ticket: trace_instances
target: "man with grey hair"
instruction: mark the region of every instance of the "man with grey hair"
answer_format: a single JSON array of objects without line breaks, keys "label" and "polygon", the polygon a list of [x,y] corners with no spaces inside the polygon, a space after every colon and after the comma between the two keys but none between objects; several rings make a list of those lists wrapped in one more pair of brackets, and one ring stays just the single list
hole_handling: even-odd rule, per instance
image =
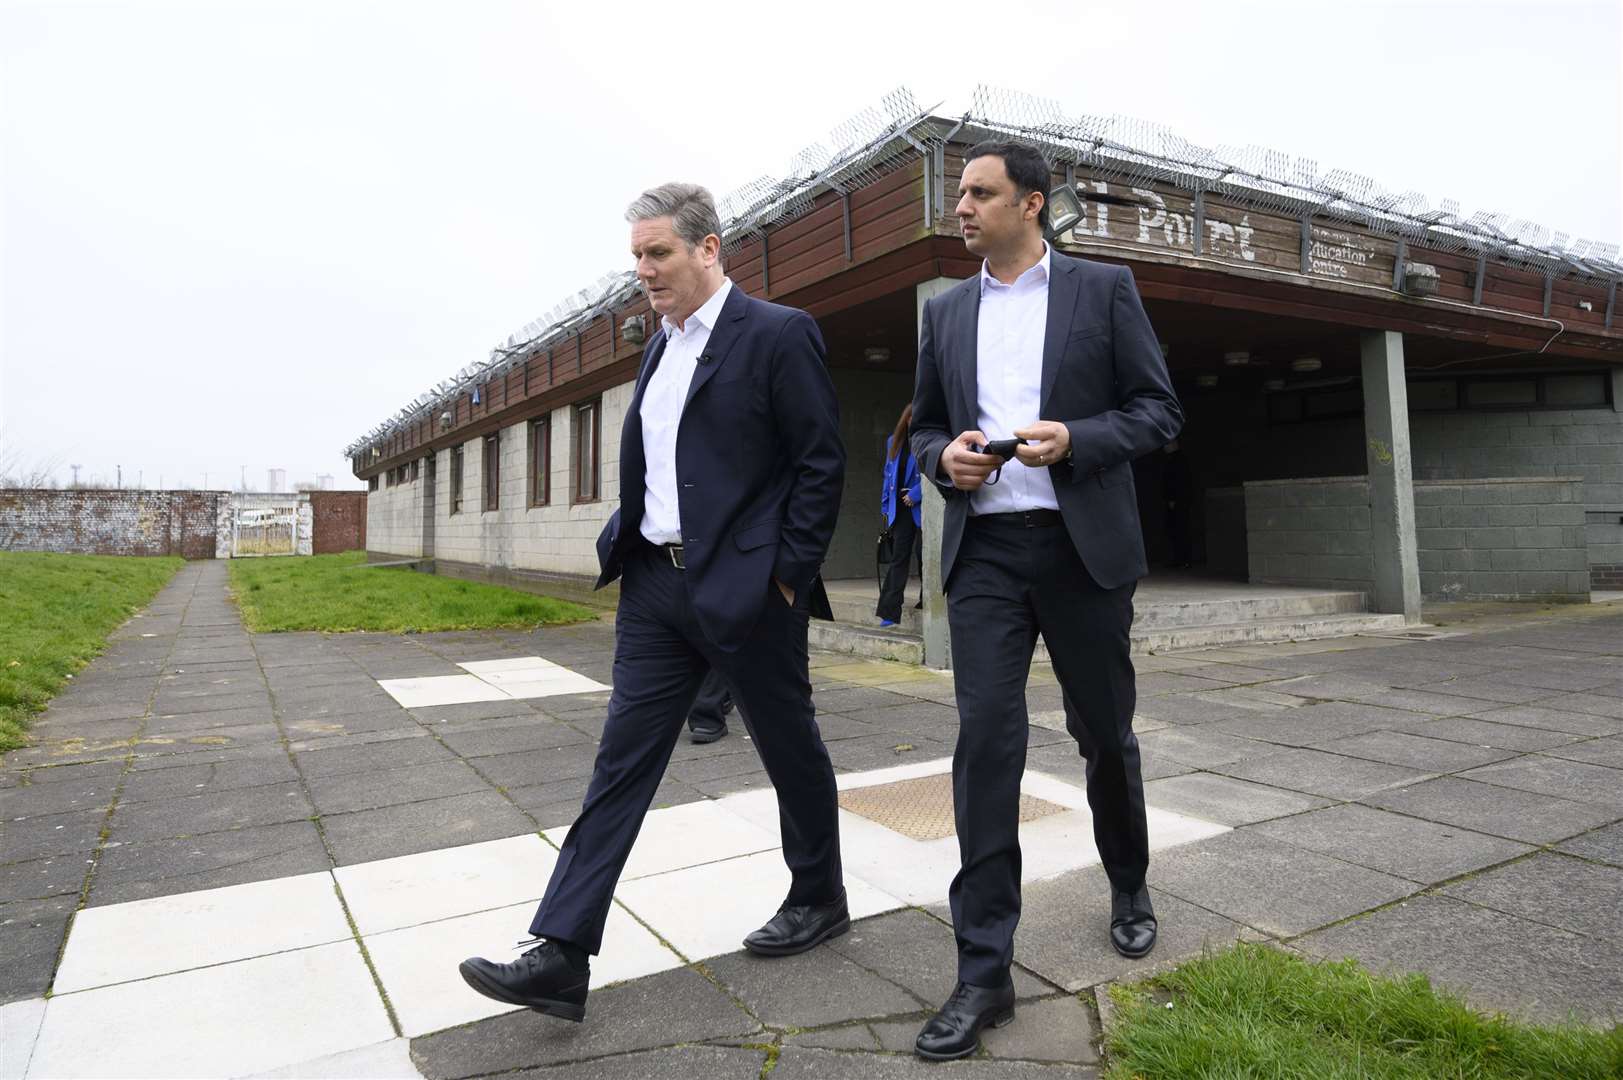
[{"label": "man with grey hair", "polygon": [[511,964],[470,958],[459,969],[469,986],[488,997],[578,1022],[583,1018],[589,980],[588,956],[598,952],[616,884],[706,672],[716,670],[730,687],[778,797],[784,857],[792,878],[780,911],[743,941],[753,953],[775,957],[804,951],[850,928],[839,853],[835,777],[815,720],[808,674],[807,619],[830,614],[818,574],[835,529],[845,464],[836,399],[818,326],[805,312],[749,298],[726,278],[720,258],[720,223],[711,195],[696,184],[667,184],[643,193],[626,212],[638,277],[663,325],[646,346],[622,435],[619,507],[599,536],[600,587],[621,577],[611,701],[585,803],[564,844],[530,930],[537,943]]}]

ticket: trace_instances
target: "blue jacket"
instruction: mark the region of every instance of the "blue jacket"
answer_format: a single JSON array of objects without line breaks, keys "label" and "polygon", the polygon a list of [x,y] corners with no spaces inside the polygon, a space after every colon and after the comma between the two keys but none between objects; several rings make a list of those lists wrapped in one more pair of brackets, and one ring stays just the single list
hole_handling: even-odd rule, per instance
[{"label": "blue jacket", "polygon": [[915,526],[921,526],[921,511],[922,489],[916,461],[907,445],[895,459],[889,455],[894,436],[887,437],[881,497],[881,510],[886,526],[893,525],[896,519],[896,493],[898,466],[902,469],[903,481],[912,500],[912,515]]}]

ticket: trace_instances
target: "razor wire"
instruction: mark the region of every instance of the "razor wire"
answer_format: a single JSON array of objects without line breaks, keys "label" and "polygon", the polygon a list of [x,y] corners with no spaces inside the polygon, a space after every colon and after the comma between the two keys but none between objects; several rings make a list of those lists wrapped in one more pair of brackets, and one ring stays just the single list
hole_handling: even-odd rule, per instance
[{"label": "razor wire", "polygon": [[[1207,148],[1184,139],[1163,125],[1118,115],[1067,114],[1056,100],[981,84],[973,91],[968,109],[954,124],[920,108],[911,92],[901,87],[829,131],[827,142],[812,143],[791,157],[784,176],[759,176],[717,200],[725,257],[779,225],[808,214],[825,192],[844,197],[916,157],[926,159],[926,185],[943,183],[942,153],[949,139],[965,128],[1034,145],[1056,166],[1083,169],[1101,181],[1138,186],[1160,183],[1196,194],[1214,194],[1260,211],[1347,221],[1375,233],[1448,253],[1464,253],[1544,275],[1573,274],[1586,285],[1603,285],[1623,279],[1618,245],[1574,238],[1493,210],[1462,216],[1458,200],[1444,199],[1434,208],[1422,192],[1390,190],[1364,174],[1339,169],[1323,172],[1317,161],[1254,145]],[[584,330],[596,317],[625,305],[640,289],[633,272],[602,275],[594,285],[572,294],[495,346],[487,359],[469,365],[416,398],[394,416],[345,448],[346,457],[370,448],[462,394],[469,385],[488,381]]]}]

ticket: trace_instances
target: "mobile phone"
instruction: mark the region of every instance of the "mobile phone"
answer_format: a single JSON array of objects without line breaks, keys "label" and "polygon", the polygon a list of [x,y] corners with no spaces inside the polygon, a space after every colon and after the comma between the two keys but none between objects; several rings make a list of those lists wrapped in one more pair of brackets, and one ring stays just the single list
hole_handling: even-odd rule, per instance
[{"label": "mobile phone", "polygon": [[1012,459],[1015,455],[1017,447],[1021,444],[1022,440],[1015,438],[993,440],[978,449],[978,453],[1000,457],[1004,462]]}]

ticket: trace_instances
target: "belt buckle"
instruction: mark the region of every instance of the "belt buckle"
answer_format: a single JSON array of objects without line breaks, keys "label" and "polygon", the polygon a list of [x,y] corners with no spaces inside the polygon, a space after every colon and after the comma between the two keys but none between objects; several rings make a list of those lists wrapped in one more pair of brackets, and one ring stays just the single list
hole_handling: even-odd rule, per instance
[{"label": "belt buckle", "polygon": [[679,570],[685,570],[685,566],[683,560],[683,546],[678,544],[666,544],[665,548],[670,558],[672,565]]}]

